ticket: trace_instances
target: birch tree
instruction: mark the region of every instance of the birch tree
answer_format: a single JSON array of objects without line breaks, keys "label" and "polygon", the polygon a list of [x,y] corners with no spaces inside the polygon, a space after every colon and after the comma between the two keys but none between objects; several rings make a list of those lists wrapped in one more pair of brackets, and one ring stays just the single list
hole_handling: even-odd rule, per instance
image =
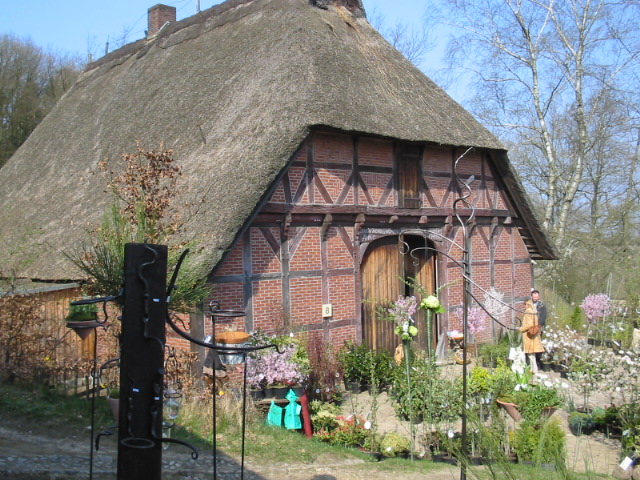
[{"label": "birch tree", "polygon": [[635,27],[639,13],[637,2],[615,2],[607,0],[449,0],[445,17],[456,19],[447,58],[451,68],[463,67],[473,72],[471,110],[510,147],[510,154],[525,184],[538,206],[543,225],[552,235],[558,247],[565,248],[567,229],[577,208],[587,205],[598,215],[598,200],[603,191],[594,191],[593,202],[582,202],[587,177],[594,181],[590,187],[598,186],[609,164],[591,164],[595,148],[607,149],[594,139],[612,93],[622,91],[630,70],[638,69],[638,41]]}]

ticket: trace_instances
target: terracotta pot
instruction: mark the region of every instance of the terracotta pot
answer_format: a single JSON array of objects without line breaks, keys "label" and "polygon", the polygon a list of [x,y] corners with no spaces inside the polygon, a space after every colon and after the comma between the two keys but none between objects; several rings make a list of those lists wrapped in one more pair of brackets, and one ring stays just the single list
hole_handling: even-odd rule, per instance
[{"label": "terracotta pot", "polygon": [[66,326],[74,330],[79,337],[84,340],[100,325],[95,319],[91,321],[70,321],[66,322]]},{"label": "terracotta pot", "polygon": [[521,415],[518,411],[517,409],[517,405],[509,402],[499,401],[501,400],[496,400],[497,403],[512,417],[514,421],[518,421],[521,419]]}]

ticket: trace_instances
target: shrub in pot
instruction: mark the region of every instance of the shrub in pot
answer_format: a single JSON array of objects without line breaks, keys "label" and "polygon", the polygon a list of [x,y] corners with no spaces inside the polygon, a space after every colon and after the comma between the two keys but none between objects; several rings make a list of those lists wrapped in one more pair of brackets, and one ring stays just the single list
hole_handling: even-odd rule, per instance
[{"label": "shrub in pot", "polygon": [[509,347],[508,341],[502,340],[502,339],[496,342],[490,342],[482,344],[478,348],[478,354],[484,365],[495,367],[499,359],[504,360],[508,357]]},{"label": "shrub in pot", "polygon": [[397,366],[394,370],[392,385],[390,389],[391,396],[395,399],[394,409],[398,417],[418,423],[418,419],[422,420],[427,424],[435,425],[455,421],[460,415],[462,405],[461,398],[461,387],[460,382],[443,377],[432,359],[427,359],[419,355],[415,355],[411,362],[409,385],[404,365]]},{"label": "shrub in pot", "polygon": [[380,351],[370,351],[370,373],[369,378],[365,380],[371,385],[376,387],[379,390],[387,388],[390,382],[391,375],[393,368],[393,359],[389,353],[385,349]]},{"label": "shrub in pot", "polygon": [[518,458],[518,462],[533,462],[538,465],[545,464],[563,465],[566,455],[566,447],[565,434],[557,418],[551,418],[542,424],[530,422],[523,422],[520,428],[516,431],[514,439],[514,450]]},{"label": "shrub in pot", "polygon": [[367,381],[371,374],[371,355],[367,346],[363,344],[357,344],[353,342],[345,342],[338,352],[338,361],[340,365],[345,383],[357,383],[361,384]]},{"label": "shrub in pot", "polygon": [[408,454],[410,450],[410,441],[406,438],[394,432],[388,432],[383,437],[380,443],[380,449],[383,456],[388,457],[404,456]]},{"label": "shrub in pot", "polygon": [[588,435],[592,433],[595,429],[595,423],[591,415],[586,413],[578,412],[572,412],[569,416],[568,421],[569,427],[571,431],[575,436],[579,436],[583,434]]},{"label": "shrub in pot", "polygon": [[64,321],[71,322],[79,322],[92,321],[96,320],[98,308],[96,304],[82,304],[78,305],[70,304],[68,313]]},{"label": "shrub in pot", "polygon": [[562,398],[558,391],[554,385],[530,385],[526,388],[522,389],[515,393],[515,402],[518,406],[518,410],[525,420],[533,422],[538,422],[545,409],[555,409],[561,406],[562,402]]}]

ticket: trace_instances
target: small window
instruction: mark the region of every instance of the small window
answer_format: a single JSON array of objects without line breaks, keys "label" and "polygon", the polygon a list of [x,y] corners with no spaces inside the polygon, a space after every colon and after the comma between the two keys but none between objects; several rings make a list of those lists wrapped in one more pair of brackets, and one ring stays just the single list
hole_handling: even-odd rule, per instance
[{"label": "small window", "polygon": [[398,206],[402,208],[421,208],[422,204],[421,199],[421,184],[420,180],[422,175],[421,168],[421,160],[422,150],[419,146],[407,145],[400,145],[397,150],[397,174],[398,196]]}]

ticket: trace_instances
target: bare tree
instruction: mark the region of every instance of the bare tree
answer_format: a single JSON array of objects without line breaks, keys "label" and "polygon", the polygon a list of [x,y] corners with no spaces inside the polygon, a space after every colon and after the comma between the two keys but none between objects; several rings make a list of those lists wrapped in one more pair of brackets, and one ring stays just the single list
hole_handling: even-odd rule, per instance
[{"label": "bare tree", "polygon": [[366,15],[369,22],[384,38],[407,58],[411,62],[416,66],[420,68],[426,54],[433,48],[435,43],[430,37],[427,30],[419,31],[409,28],[408,24],[399,22],[392,26],[387,25],[385,17],[378,11],[374,9]]},{"label": "bare tree", "polygon": [[[565,245],[567,228],[584,191],[585,177],[591,177],[591,187],[600,186],[607,164],[589,164],[596,158],[595,149],[600,149],[600,161],[609,147],[592,137],[602,127],[610,93],[624,90],[621,83],[630,69],[637,69],[638,41],[634,24],[633,8],[637,12],[637,4],[624,4],[607,0],[495,0],[449,0],[446,18],[457,18],[448,52],[448,60],[451,66],[467,68],[473,72],[475,95],[472,100],[473,111],[503,139],[511,146],[512,155],[527,186],[540,207],[543,224],[552,234],[559,248]],[[598,214],[597,204],[604,192],[591,189],[593,214]],[[607,136],[617,137],[612,125],[607,124]]]},{"label": "bare tree", "polygon": [[71,86],[79,72],[79,62],[73,58],[46,53],[27,40],[22,40],[10,35],[1,35],[0,40],[0,168],[27,138],[58,100]]}]

